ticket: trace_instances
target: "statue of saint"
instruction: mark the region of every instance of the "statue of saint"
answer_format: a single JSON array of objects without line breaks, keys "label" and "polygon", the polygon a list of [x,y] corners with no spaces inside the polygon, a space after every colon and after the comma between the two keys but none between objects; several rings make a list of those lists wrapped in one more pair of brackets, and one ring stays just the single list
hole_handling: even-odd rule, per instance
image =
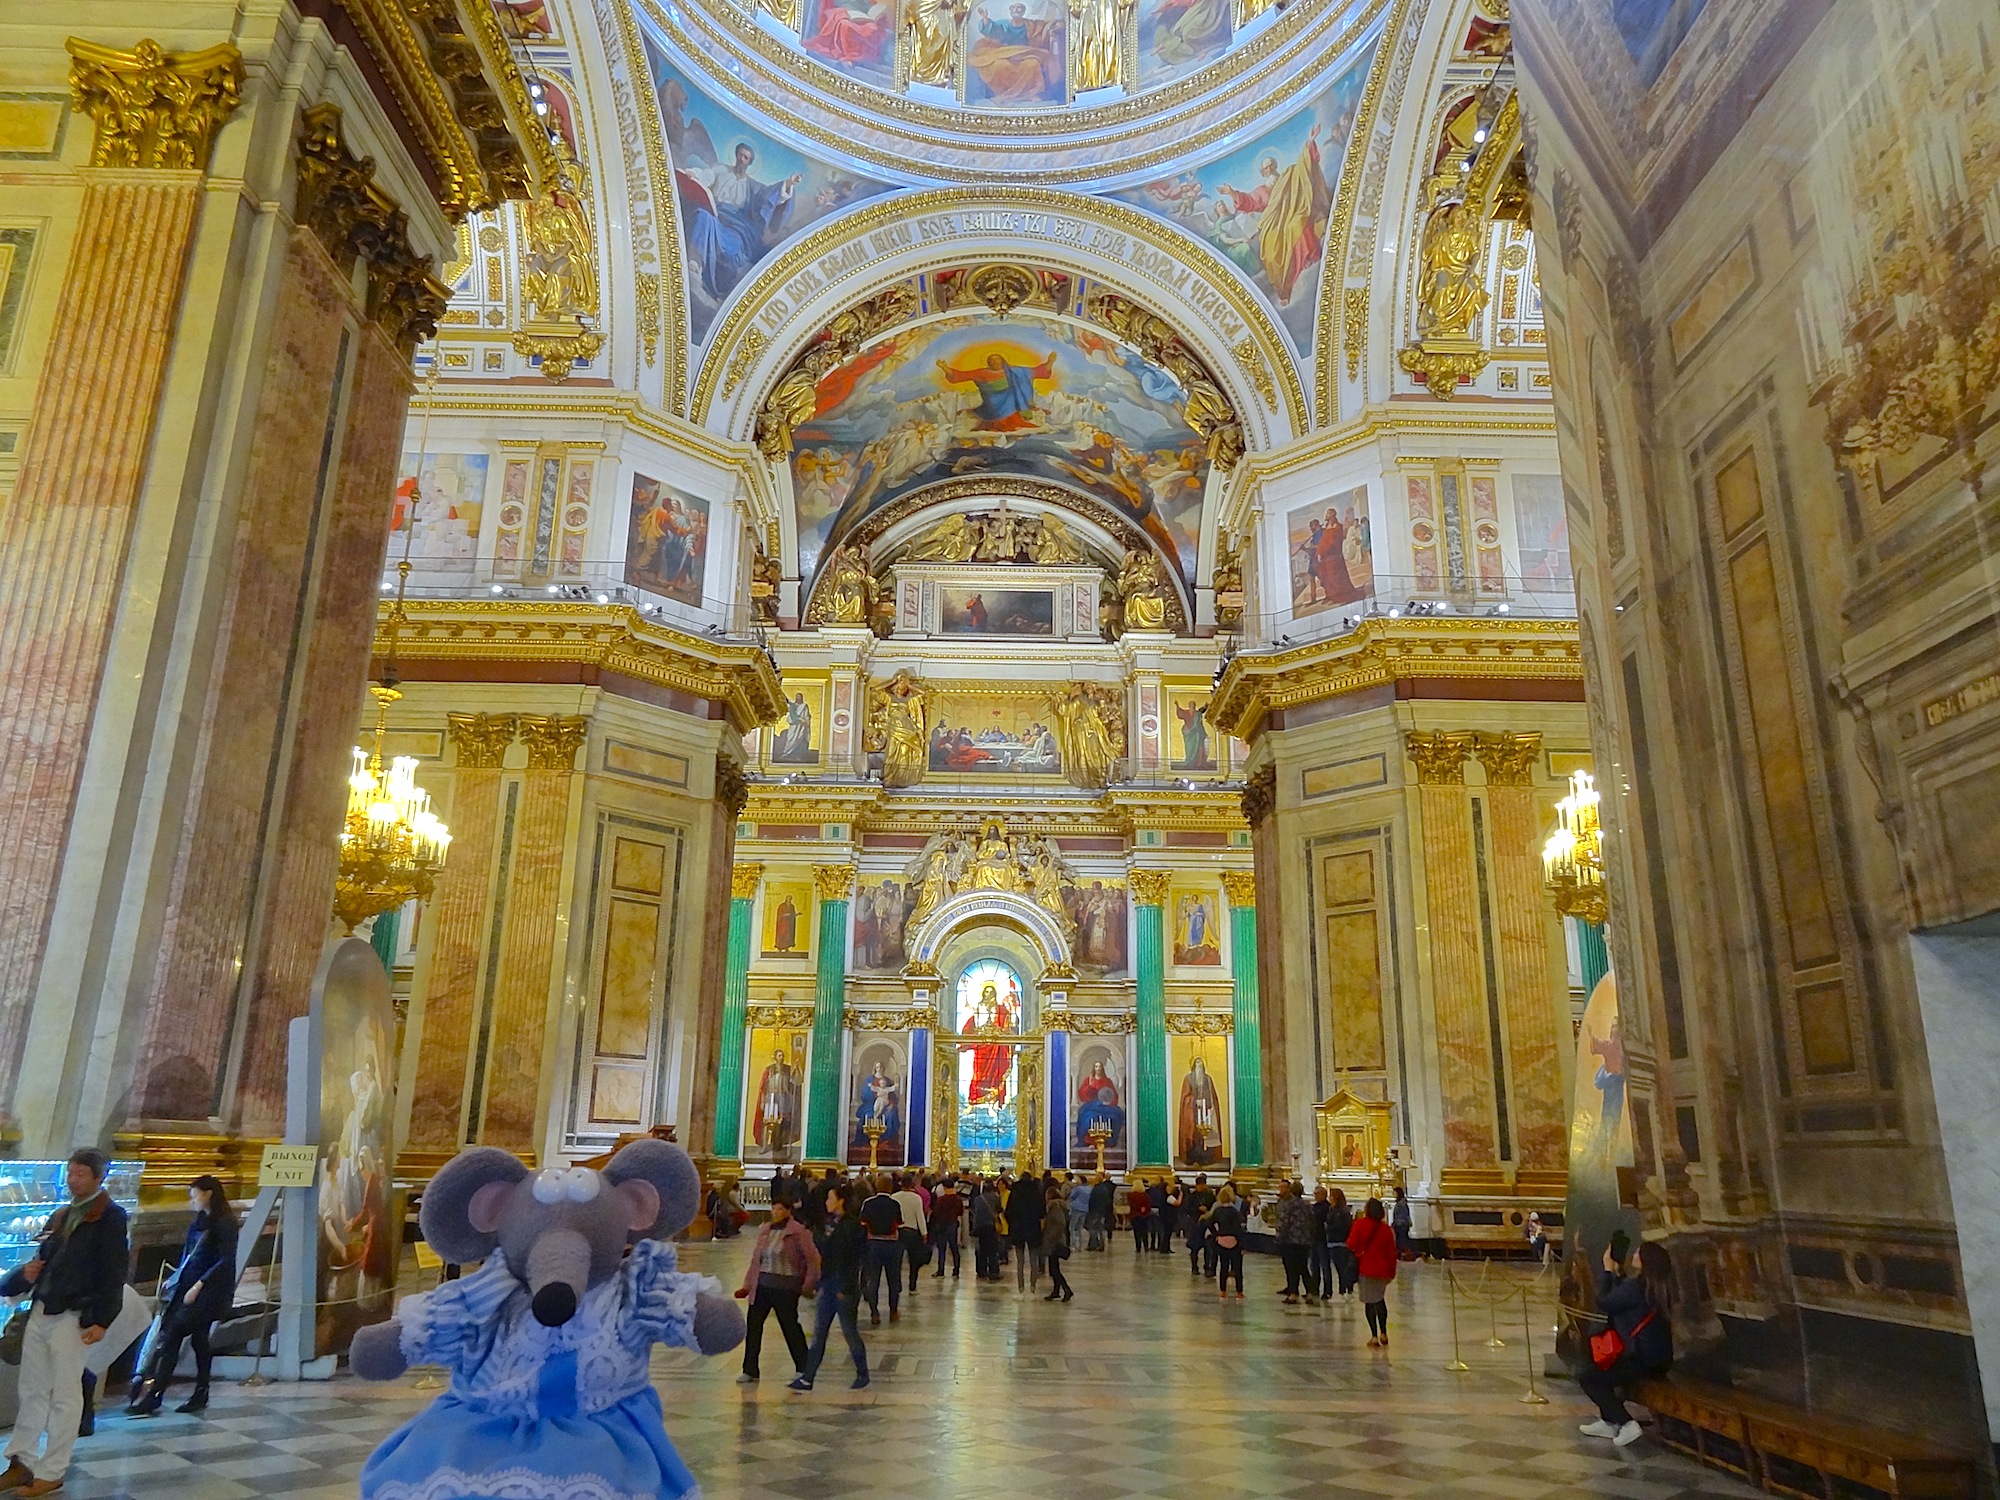
[{"label": "statue of saint", "polygon": [[862,554],[856,548],[841,546],[836,548],[826,567],[814,597],[808,618],[809,623],[824,625],[862,625],[868,622],[872,587]]},{"label": "statue of saint", "polygon": [[948,87],[955,81],[955,42],[970,0],[906,0],[904,15],[910,38],[909,74],[912,81]]},{"label": "statue of saint", "polygon": [[1074,784],[1091,789],[1106,786],[1125,748],[1125,730],[1121,691],[1114,686],[1072,682],[1050,698],[1050,711],[1055,720],[1065,770]]},{"label": "statue of saint", "polygon": [[1132,0],[1071,0],[1072,25],[1069,42],[1076,52],[1075,87],[1079,93],[1121,82],[1120,41],[1125,10]]},{"label": "statue of saint", "polygon": [[1489,301],[1477,264],[1485,230],[1478,207],[1468,201],[1446,202],[1435,207],[1425,225],[1421,249],[1419,333],[1424,338],[1466,338],[1472,323]]},{"label": "statue of saint", "polygon": [[1166,608],[1165,587],[1158,560],[1149,553],[1135,552],[1128,554],[1119,574],[1118,588],[1124,603],[1125,625],[1126,630],[1163,630],[1166,626]]},{"label": "statue of saint", "polygon": [[1087,559],[1082,547],[1062,521],[1051,515],[1040,519],[1029,542],[1029,554],[1032,561],[1040,565],[1083,564]]},{"label": "statue of saint", "polygon": [[961,563],[972,560],[980,545],[981,532],[977,523],[964,514],[956,514],[948,517],[910,547],[904,555],[904,561]]},{"label": "statue of saint", "polygon": [[873,689],[867,749],[882,754],[882,785],[893,788],[913,785],[921,779],[927,764],[928,721],[925,694],[912,673],[905,669]]}]

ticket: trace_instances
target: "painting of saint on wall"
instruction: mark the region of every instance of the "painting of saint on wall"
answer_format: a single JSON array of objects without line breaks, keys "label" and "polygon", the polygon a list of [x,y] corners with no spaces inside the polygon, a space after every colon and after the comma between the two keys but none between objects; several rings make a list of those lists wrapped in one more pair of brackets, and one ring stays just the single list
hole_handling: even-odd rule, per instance
[{"label": "painting of saint on wall", "polygon": [[632,484],[625,565],[625,582],[683,604],[698,605],[702,600],[706,564],[710,508],[707,501],[679,493],[657,479],[635,473]]},{"label": "painting of saint on wall", "polygon": [[786,705],[784,720],[771,728],[770,763],[774,766],[815,766],[820,765],[824,740],[825,686],[823,682],[788,680],[782,684]]},{"label": "painting of saint on wall", "polygon": [[907,884],[885,876],[877,882],[865,877],[858,885],[852,903],[853,926],[852,961],[857,972],[899,972],[907,962],[904,938],[910,899]]},{"label": "painting of saint on wall", "polygon": [[388,563],[392,566],[403,557],[407,533],[410,559],[420,571],[470,574],[474,568],[490,458],[486,453],[404,454],[403,478],[397,486],[392,513]]},{"label": "painting of saint on wall", "polygon": [[1062,775],[1061,751],[1049,721],[1046,700],[1040,697],[1018,698],[997,695],[957,694],[937,698],[928,746],[928,768],[931,773],[980,777],[1013,775],[1051,777]]},{"label": "painting of saint on wall", "polygon": [[1269,301],[1298,349],[1312,349],[1328,218],[1375,48],[1371,42],[1307,104],[1253,142],[1197,167],[1111,195],[1162,217],[1204,241],[1237,266]]},{"label": "painting of saint on wall", "polygon": [[1287,521],[1292,613],[1303,618],[1327,609],[1352,604],[1368,598],[1373,593],[1372,538],[1366,484],[1291,511]]},{"label": "painting of saint on wall", "polygon": [[850,1074],[846,1160],[849,1165],[867,1166],[870,1160],[871,1125],[881,1125],[881,1132],[875,1146],[875,1163],[887,1167],[901,1166],[905,1162],[904,1099],[908,1059],[906,1038],[898,1035],[872,1037],[854,1046]]},{"label": "painting of saint on wall", "polygon": [[766,958],[806,958],[810,956],[813,913],[812,886],[804,881],[766,880],[763,890],[762,956]]},{"label": "painting of saint on wall", "polygon": [[1119,978],[1126,973],[1129,961],[1129,926],[1124,882],[1094,879],[1065,888],[1063,893],[1066,910],[1075,928],[1072,956],[1079,969],[1101,978]]},{"label": "painting of saint on wall", "polygon": [[895,86],[896,9],[891,0],[805,0],[799,39],[804,51],[844,74],[877,86]]},{"label": "painting of saint on wall", "polygon": [[889,189],[884,182],[863,178],[797,151],[752,126],[699,91],[647,38],[643,39],[673,167],[680,228],[687,254],[691,332],[697,342],[705,340],[721,305],[780,242],[818,220]]},{"label": "painting of saint on wall", "polygon": [[937,480],[970,475],[1029,475],[1060,484],[1109,505],[1143,529],[1191,576],[1208,463],[1205,444],[1184,420],[1182,391],[1172,377],[1126,346],[1091,329],[1023,313],[1005,318],[971,314],[903,330],[868,348],[821,379],[812,416],[794,425],[793,473],[801,575],[812,577],[826,549],[887,503]]},{"label": "painting of saint on wall", "polygon": [[1138,40],[1138,85],[1145,89],[1194,71],[1227,51],[1233,41],[1233,0],[1137,0],[1136,13]]},{"label": "painting of saint on wall", "polygon": [[965,25],[964,100],[969,105],[1008,108],[1065,105],[1069,100],[1066,56],[1068,7],[1060,0],[973,0]]},{"label": "painting of saint on wall", "polygon": [[1169,1075],[1175,1089],[1173,1167],[1183,1170],[1212,1170],[1229,1164],[1228,1037],[1169,1036]]},{"label": "painting of saint on wall", "polygon": [[1186,693],[1171,692],[1167,695],[1170,710],[1168,728],[1170,748],[1168,759],[1171,770],[1186,772],[1214,772],[1219,769],[1218,742],[1203,714],[1210,698],[1206,692]]},{"label": "painting of saint on wall", "polygon": [[1528,590],[1567,591],[1573,587],[1565,501],[1559,475],[1513,475],[1512,488],[1521,583]]},{"label": "painting of saint on wall", "polygon": [[941,631],[948,635],[995,636],[1051,636],[1054,632],[1054,593],[1050,590],[963,589],[947,587],[941,589]]},{"label": "painting of saint on wall", "polygon": [[1128,1166],[1126,1094],[1127,1072],[1125,1044],[1122,1040],[1090,1040],[1077,1048],[1072,1062],[1070,1160],[1073,1167],[1095,1168],[1097,1157],[1092,1132],[1096,1127],[1104,1147],[1104,1167],[1107,1172],[1121,1172]]},{"label": "painting of saint on wall", "polygon": [[747,1039],[746,1091],[742,1148],[744,1161],[790,1161],[798,1158],[803,1137],[804,1112],[803,1107],[810,1035],[807,1030],[777,1027],[753,1027]]},{"label": "painting of saint on wall", "polygon": [[1176,891],[1174,895],[1174,938],[1173,961],[1176,965],[1206,967],[1220,966],[1221,961],[1217,894],[1212,891]]}]

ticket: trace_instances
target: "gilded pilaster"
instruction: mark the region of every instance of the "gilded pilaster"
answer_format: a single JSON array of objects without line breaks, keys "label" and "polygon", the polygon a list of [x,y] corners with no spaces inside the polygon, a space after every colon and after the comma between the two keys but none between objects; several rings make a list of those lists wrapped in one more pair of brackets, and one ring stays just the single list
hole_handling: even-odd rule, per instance
[{"label": "gilded pilaster", "polygon": [[1411,732],[1405,744],[1416,767],[1431,950],[1430,986],[1435,1019],[1447,1173],[1498,1172],[1494,1079],[1490,1026],[1483,1000],[1475,870],[1469,806],[1464,784],[1464,764],[1472,749],[1471,734]]}]

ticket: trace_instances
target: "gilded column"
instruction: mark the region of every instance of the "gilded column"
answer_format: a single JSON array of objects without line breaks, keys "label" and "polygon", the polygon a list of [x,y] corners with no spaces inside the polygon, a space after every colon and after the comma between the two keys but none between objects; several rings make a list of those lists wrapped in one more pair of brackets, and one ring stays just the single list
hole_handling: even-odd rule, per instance
[{"label": "gilded column", "polygon": [[1412,732],[1407,737],[1408,753],[1417,766],[1431,962],[1431,990],[1437,1037],[1440,1090],[1444,1118],[1445,1172],[1498,1174],[1494,1074],[1490,1024],[1482,988],[1476,881],[1469,808],[1463,782],[1464,763],[1473,745],[1468,733]]},{"label": "gilded column", "polygon": [[409,1133],[402,1159],[402,1171],[426,1176],[465,1143],[464,1104],[483,935],[486,929],[496,847],[501,770],[505,753],[516,737],[518,722],[514,715],[450,713],[446,728],[456,753],[449,821],[453,839],[432,914],[434,932],[422,1011]]},{"label": "gilded column", "polygon": [[1136,909],[1136,1025],[1138,1122],[1136,1132],[1136,1168],[1158,1168],[1170,1165],[1169,1149],[1164,979],[1164,907],[1169,881],[1168,871],[1134,869],[1129,876]]},{"label": "gilded column", "polygon": [[142,492],[212,140],[237,105],[243,76],[240,53],[228,43],[190,54],[167,54],[149,40],[128,54],[71,38],[71,95],[97,128],[76,225],[11,501],[0,512],[0,575],[12,585],[0,601],[0,657],[7,674],[0,698],[0,825],[8,830],[0,858],[0,1077],[15,1077],[40,968],[114,623],[131,531]]},{"label": "gilded column", "polygon": [[1520,1170],[1566,1177],[1568,1114],[1562,1094],[1557,1013],[1558,995],[1566,1001],[1566,979],[1551,970],[1546,905],[1539,854],[1540,832],[1534,808],[1533,778],[1543,748],[1539,733],[1476,735],[1474,751],[1486,773],[1492,817],[1501,974],[1507,1023],[1510,1117]]},{"label": "gilded column", "polygon": [[763,876],[763,865],[749,864],[733,868],[722,1008],[716,1072],[717,1083],[712,1150],[715,1157],[734,1162],[740,1158],[742,1101],[744,1088],[744,1055],[748,998],[748,971],[750,962],[754,900]]},{"label": "gilded column", "polygon": [[810,1052],[809,1108],[805,1154],[807,1161],[832,1163],[839,1156],[841,1115],[841,1050],[844,1025],[845,973],[849,905],[856,872],[852,865],[813,866],[819,904],[815,1006]]},{"label": "gilded column", "polygon": [[520,716],[520,733],[529,753],[520,816],[508,882],[496,991],[480,1077],[475,1080],[476,1140],[519,1153],[533,1152],[537,1144],[538,1096],[543,1067],[575,754],[587,737],[588,721],[583,716]]},{"label": "gilded column", "polygon": [[1263,1165],[1265,1159],[1260,994],[1258,976],[1258,929],[1255,873],[1247,871],[1225,871],[1222,877],[1230,908],[1231,962],[1233,986],[1234,1136],[1236,1165],[1247,1167]]}]

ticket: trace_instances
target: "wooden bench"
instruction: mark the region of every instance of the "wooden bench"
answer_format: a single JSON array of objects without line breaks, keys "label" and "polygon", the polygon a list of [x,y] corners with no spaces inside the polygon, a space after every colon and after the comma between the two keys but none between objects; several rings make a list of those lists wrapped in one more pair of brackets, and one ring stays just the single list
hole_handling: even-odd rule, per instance
[{"label": "wooden bench", "polygon": [[1632,1393],[1656,1418],[1655,1432],[1662,1443],[1741,1476],[1769,1492],[1815,1500],[1900,1500],[1904,1497],[1971,1497],[1974,1493],[1976,1460],[1938,1449],[1919,1437],[1819,1415],[1732,1387],[1674,1376],[1641,1382]]}]

